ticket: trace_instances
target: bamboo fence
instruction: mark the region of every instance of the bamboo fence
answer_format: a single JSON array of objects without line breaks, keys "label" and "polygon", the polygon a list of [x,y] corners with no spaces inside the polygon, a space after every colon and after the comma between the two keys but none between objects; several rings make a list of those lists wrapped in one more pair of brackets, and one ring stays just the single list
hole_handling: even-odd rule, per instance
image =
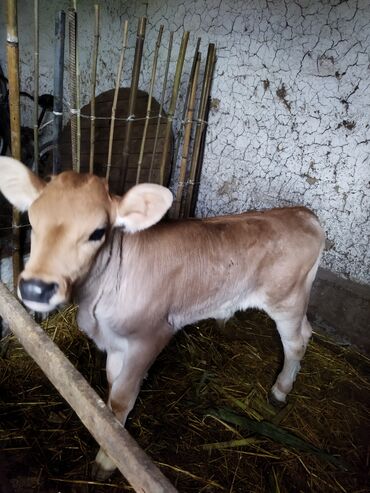
[{"label": "bamboo fence", "polygon": [[205,118],[207,110],[207,104],[210,94],[214,68],[216,59],[216,52],[214,44],[210,44],[208,48],[206,64],[198,112],[197,123],[197,127],[194,140],[193,153],[191,161],[188,192],[185,201],[186,204],[184,213],[187,217],[191,211],[194,212],[194,196],[199,187],[200,173],[200,166],[201,164],[199,158],[201,151],[202,138],[205,133],[207,125]]},{"label": "bamboo fence", "polygon": [[94,172],[94,159],[95,137],[95,96],[96,86],[97,64],[99,44],[99,39],[100,35],[99,32],[100,14],[99,5],[95,3],[95,16],[94,35],[93,56],[92,60],[93,60],[91,72],[91,113],[90,142],[89,172],[92,173]]},{"label": "bamboo fence", "polygon": [[77,116],[79,111],[77,97],[77,88],[78,82],[76,70],[77,70],[77,14],[75,9],[71,8],[68,11],[69,43],[69,83],[71,107],[70,109],[71,129],[72,162],[73,168],[75,171],[79,171],[78,148],[78,127]]},{"label": "bamboo fence", "polygon": [[112,153],[113,143],[115,124],[116,119],[115,118],[119,91],[121,78],[123,67],[125,54],[127,46],[128,30],[128,21],[125,19],[123,27],[123,40],[121,50],[120,58],[117,72],[115,85],[115,89],[112,106],[110,128],[108,149],[108,153],[106,175],[106,179],[109,181],[112,158]]},{"label": "bamboo fence", "polygon": [[176,195],[174,204],[173,217],[177,218],[182,216],[183,212],[181,209],[183,196],[185,188],[185,183],[187,168],[190,146],[190,141],[193,123],[193,118],[197,86],[200,66],[201,56],[197,49],[195,56],[194,70],[189,81],[189,97],[187,103],[187,108],[185,113],[184,130],[182,153],[180,164],[180,168]]},{"label": "bamboo fence", "polygon": [[189,32],[185,31],[183,35],[179,51],[177,62],[173,87],[171,99],[167,116],[167,122],[164,139],[164,147],[162,155],[162,159],[160,165],[160,184],[164,185],[164,174],[166,163],[166,158],[170,142],[172,126],[172,122],[174,117],[179,90],[181,79],[182,72],[184,63],[189,36]]},{"label": "bamboo fence", "polygon": [[[11,130],[11,144],[12,156],[20,161],[21,158],[21,136],[20,113],[19,59],[19,47],[17,21],[17,4],[16,0],[7,0],[7,58],[8,70],[9,92],[10,120]],[[20,212],[14,208],[12,215],[12,222],[13,226],[12,235],[13,250],[12,252],[13,274],[13,284],[15,291],[18,278],[22,265],[20,238]]]},{"label": "bamboo fence", "polygon": [[146,118],[143,132],[137,169],[136,184],[138,184],[140,180],[140,175],[144,152],[147,132],[149,124],[149,120],[151,115],[151,109],[153,90],[155,81],[158,59],[159,51],[164,27],[165,26],[161,25],[159,31],[153,58],[153,62],[152,69],[148,99],[146,114]]},{"label": "bamboo fence", "polygon": [[164,103],[167,87],[169,68],[171,57],[173,42],[174,33],[170,32],[166,63],[165,66],[165,71],[163,81],[162,91],[161,95],[159,112],[158,117],[155,135],[153,149],[150,166],[148,180],[151,181],[152,179],[154,160],[156,153],[159,133]]},{"label": "bamboo fence", "polygon": [[120,180],[120,190],[123,192],[127,174],[130,149],[130,140],[133,122],[135,115],[135,109],[140,72],[146,27],[146,17],[139,18],[137,33],[135,53],[132,72],[128,110],[128,117],[125,129],[124,140],[122,155],[122,164]]},{"label": "bamboo fence", "polygon": [[39,85],[39,4],[38,0],[34,0],[34,100],[33,119],[34,141],[33,169],[36,174],[38,174],[39,158],[39,139],[38,116]]},{"label": "bamboo fence", "polygon": [[56,15],[55,23],[54,68],[54,87],[53,128],[53,162],[52,171],[54,175],[61,171],[60,142],[63,123],[63,90],[64,68],[64,55],[65,33],[65,11],[59,11]]}]

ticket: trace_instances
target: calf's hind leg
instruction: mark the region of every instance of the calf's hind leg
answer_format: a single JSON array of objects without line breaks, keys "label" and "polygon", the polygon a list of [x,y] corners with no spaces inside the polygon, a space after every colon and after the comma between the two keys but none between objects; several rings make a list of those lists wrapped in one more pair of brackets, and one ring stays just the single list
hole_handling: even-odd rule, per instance
[{"label": "calf's hind leg", "polygon": [[289,316],[289,314],[281,314],[273,316],[276,323],[277,329],[280,335],[284,353],[284,362],[283,367],[276,380],[271,390],[269,398],[272,403],[276,405],[284,405],[287,396],[291,390],[297,375],[300,369],[300,363],[304,355],[310,338],[312,333],[312,329],[310,324],[307,319],[306,314],[298,316]]}]

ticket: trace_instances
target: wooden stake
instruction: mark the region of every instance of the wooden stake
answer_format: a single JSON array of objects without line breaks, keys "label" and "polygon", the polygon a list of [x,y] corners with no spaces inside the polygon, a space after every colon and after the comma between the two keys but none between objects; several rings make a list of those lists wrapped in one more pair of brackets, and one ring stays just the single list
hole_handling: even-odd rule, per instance
[{"label": "wooden stake", "polygon": [[153,463],[128,432],[119,422],[92,388],[40,326],[34,322],[20,303],[13,297],[4,284],[0,282],[0,315],[6,321],[29,355],[32,357],[66,401],[70,404],[77,414],[82,422],[115,463],[119,469],[129,482],[136,492],[165,493],[176,493],[176,490]]},{"label": "wooden stake", "polygon": [[34,149],[33,166],[33,170],[37,175],[39,171],[39,139],[38,116],[38,110],[39,88],[39,4],[38,0],[34,0],[34,107],[33,116],[34,138]]},{"label": "wooden stake", "polygon": [[117,105],[120,83],[124,60],[125,52],[127,47],[128,29],[128,22],[129,21],[125,20],[123,30],[123,41],[122,45],[120,58],[116,78],[114,97],[113,99],[112,108],[110,127],[109,141],[108,154],[106,174],[106,179],[109,180],[111,167],[112,155],[113,142],[115,122],[116,109]]},{"label": "wooden stake", "polygon": [[152,156],[149,171],[148,180],[150,183],[152,180],[152,176],[155,156],[156,154],[158,140],[160,127],[164,102],[167,85],[169,68],[172,50],[174,32],[170,32],[168,49],[163,84],[161,97],[158,118],[155,135]]},{"label": "wooden stake", "polygon": [[135,116],[135,111],[137,95],[141,64],[144,40],[145,36],[146,24],[147,19],[143,17],[139,19],[134,60],[132,73],[130,93],[128,107],[128,121],[126,122],[122,157],[122,168],[121,168],[119,189],[123,194],[125,185],[128,168],[129,155],[130,151],[130,143],[133,120]]},{"label": "wooden stake", "polygon": [[55,26],[54,76],[54,94],[53,117],[53,168],[52,173],[55,175],[61,171],[60,142],[63,124],[63,90],[64,68],[65,21],[65,11],[60,11],[56,13]]},{"label": "wooden stake", "polygon": [[[9,90],[10,121],[11,131],[11,142],[12,156],[21,161],[21,128],[20,124],[19,69],[19,50],[17,20],[17,4],[16,0],[7,0],[7,57]],[[12,219],[13,223],[12,237],[13,249],[12,253],[13,275],[13,284],[15,292],[19,275],[22,268],[22,259],[20,253],[20,212],[13,207],[13,215]]]},{"label": "wooden stake", "polygon": [[99,40],[99,5],[95,3],[95,20],[94,37],[93,56],[93,60],[91,74],[91,116],[90,139],[90,145],[89,168],[89,172],[94,174],[94,158],[95,136],[95,102],[96,80],[97,60],[98,56]]},{"label": "wooden stake", "polygon": [[79,171],[78,167],[77,130],[77,115],[78,111],[77,102],[77,85],[76,62],[76,39],[77,21],[76,10],[69,8],[68,13],[69,39],[69,86],[70,90],[71,132],[72,160],[73,170]]},{"label": "wooden stake", "polygon": [[167,124],[165,130],[164,141],[164,145],[160,167],[160,184],[164,185],[164,174],[167,158],[168,151],[170,143],[170,138],[173,118],[175,112],[177,99],[180,85],[182,72],[185,56],[187,46],[189,37],[189,32],[187,31],[183,33],[176,67],[175,76],[172,94],[169,109],[167,116]]},{"label": "wooden stake", "polygon": [[209,44],[202,88],[198,112],[198,118],[197,127],[194,140],[193,153],[190,170],[189,179],[189,184],[184,213],[185,217],[189,215],[191,208],[194,213],[195,206],[194,201],[194,187],[197,183],[196,192],[198,191],[199,187],[198,183],[195,182],[200,178],[198,169],[200,152],[201,148],[202,137],[206,129],[206,123],[205,118],[207,106],[207,102],[210,94],[212,80],[216,57],[215,46],[214,44]]},{"label": "wooden stake", "polygon": [[192,127],[193,123],[193,117],[199,72],[201,56],[199,52],[197,52],[195,65],[192,80],[189,80],[190,91],[189,92],[188,107],[186,113],[186,118],[184,126],[184,135],[180,168],[177,191],[173,211],[173,217],[176,218],[182,217],[183,213],[181,206],[183,197],[186,175]]},{"label": "wooden stake", "polygon": [[147,132],[151,110],[152,96],[156,74],[159,50],[161,42],[164,27],[162,24],[159,29],[155,50],[153,58],[153,63],[151,76],[150,85],[147,104],[146,117],[142,138],[138,163],[136,180],[136,184],[138,184],[140,180],[140,176],[145,146]]}]

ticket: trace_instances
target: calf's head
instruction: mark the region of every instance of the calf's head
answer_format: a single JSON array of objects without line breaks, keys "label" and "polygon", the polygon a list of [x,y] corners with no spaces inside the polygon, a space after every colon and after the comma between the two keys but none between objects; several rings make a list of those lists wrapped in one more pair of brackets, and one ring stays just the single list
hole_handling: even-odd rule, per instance
[{"label": "calf's head", "polygon": [[172,204],[172,194],[167,188],[153,184],[140,184],[129,190],[123,198],[110,195],[105,179],[89,174],[79,174],[72,171],[64,172],[52,178],[50,182],[43,181],[17,160],[6,157],[0,157],[0,190],[10,203],[23,212],[27,210],[32,229],[30,258],[19,278],[18,287],[18,294],[26,306],[36,311],[46,312],[69,300],[72,285],[87,274],[97,253],[103,245],[112,227],[121,227],[130,234],[148,228],[160,220]]}]

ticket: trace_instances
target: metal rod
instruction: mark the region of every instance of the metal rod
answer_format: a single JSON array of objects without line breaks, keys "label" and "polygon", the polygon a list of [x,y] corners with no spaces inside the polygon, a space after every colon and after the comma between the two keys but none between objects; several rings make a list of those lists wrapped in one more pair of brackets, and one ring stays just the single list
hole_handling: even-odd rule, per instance
[{"label": "metal rod", "polygon": [[197,51],[194,70],[192,77],[189,81],[190,90],[189,91],[188,103],[185,117],[186,119],[184,125],[184,135],[180,168],[177,191],[173,211],[173,217],[178,218],[182,216],[182,204],[185,185],[186,174],[190,143],[191,134],[193,123],[193,117],[199,72],[201,56],[202,55]]},{"label": "metal rod", "polygon": [[173,89],[169,109],[167,116],[167,124],[165,130],[164,140],[164,144],[160,166],[160,184],[164,185],[164,173],[167,159],[167,155],[170,143],[170,139],[173,119],[176,107],[176,104],[180,85],[182,72],[185,56],[187,46],[189,37],[189,32],[187,31],[183,33],[183,34],[178,57],[175,74]]},{"label": "metal rod", "polygon": [[89,173],[94,173],[94,159],[95,137],[95,102],[96,80],[97,63],[99,44],[99,5],[96,3],[94,7],[95,11],[94,38],[93,55],[91,75],[91,116],[90,139],[90,146],[89,169]]},{"label": "metal rod", "polygon": [[39,139],[38,116],[39,85],[39,4],[38,0],[34,0],[34,104],[33,119],[34,141],[33,171],[37,174],[39,173]]},{"label": "metal rod", "polygon": [[[21,134],[20,117],[19,58],[19,49],[17,19],[17,4],[16,0],[7,0],[7,57],[9,90],[10,121],[11,131],[11,144],[12,156],[21,161]],[[17,280],[22,267],[22,260],[20,252],[20,212],[13,207],[12,222],[12,253],[13,275],[13,286],[16,291]]]},{"label": "metal rod", "polygon": [[132,73],[130,93],[128,105],[128,121],[126,122],[123,147],[122,156],[122,167],[120,171],[119,190],[123,193],[127,177],[130,148],[130,144],[133,121],[132,121],[135,115],[135,111],[137,95],[141,64],[144,40],[145,36],[146,24],[147,19],[143,17],[139,19],[134,60]]},{"label": "metal rod", "polygon": [[76,168],[79,173],[80,171],[81,145],[81,125],[80,106],[81,108],[80,101],[81,101],[80,94],[80,70],[79,61],[78,38],[78,31],[77,27],[78,25],[77,0],[72,0],[72,6],[76,13],[76,107],[78,111],[76,115],[77,126],[77,130],[76,135],[77,135],[76,142]]},{"label": "metal rod", "polygon": [[155,48],[153,59],[153,63],[151,75],[150,85],[147,104],[146,117],[142,138],[139,157],[138,161],[136,181],[136,184],[138,184],[140,180],[140,176],[143,158],[145,146],[147,132],[151,110],[152,96],[156,74],[157,65],[158,61],[158,56],[162,37],[164,26],[160,25],[159,31]]},{"label": "metal rod", "polygon": [[128,21],[125,19],[123,29],[123,39],[120,58],[116,78],[115,89],[112,107],[110,126],[109,142],[108,151],[107,167],[106,172],[106,179],[109,181],[112,158],[113,141],[115,125],[115,119],[118,97],[120,85],[121,76],[123,68],[125,54],[127,46],[128,30]]},{"label": "metal rod", "polygon": [[177,491],[153,463],[147,455],[116,418],[92,388],[40,326],[31,318],[23,307],[11,294],[4,284],[0,282],[0,315],[8,324],[27,352],[39,366],[53,385],[74,410],[88,430],[109,455],[136,492],[165,493],[173,493]]},{"label": "metal rod", "polygon": [[198,182],[195,191],[194,188],[195,182],[199,181],[200,175],[199,164],[199,159],[201,148],[202,138],[207,126],[205,119],[207,108],[207,104],[210,93],[213,74],[216,58],[215,44],[209,44],[207,53],[207,57],[198,112],[197,125],[194,141],[192,161],[191,162],[189,178],[189,184],[184,213],[186,216],[190,214],[190,211],[194,212],[195,207],[194,200],[196,196],[193,191],[198,192],[199,186]]},{"label": "metal rod", "polygon": [[161,124],[162,114],[167,85],[169,68],[172,50],[174,32],[170,32],[166,63],[162,90],[158,118],[157,122],[152,154],[149,172],[148,177],[148,181],[151,182],[152,178],[155,156],[157,148],[159,133]]},{"label": "metal rod", "polygon": [[78,155],[77,142],[77,115],[78,111],[77,104],[77,86],[76,63],[76,30],[77,18],[75,9],[69,8],[68,13],[69,39],[69,77],[70,99],[70,107],[71,115],[70,119],[71,123],[71,139],[72,161],[73,169],[78,172],[77,153]]},{"label": "metal rod", "polygon": [[60,11],[56,13],[55,24],[55,34],[54,57],[54,93],[53,116],[53,163],[52,174],[58,174],[61,170],[60,140],[62,132],[63,122],[63,90],[64,68],[64,57],[65,35],[65,11]]}]

